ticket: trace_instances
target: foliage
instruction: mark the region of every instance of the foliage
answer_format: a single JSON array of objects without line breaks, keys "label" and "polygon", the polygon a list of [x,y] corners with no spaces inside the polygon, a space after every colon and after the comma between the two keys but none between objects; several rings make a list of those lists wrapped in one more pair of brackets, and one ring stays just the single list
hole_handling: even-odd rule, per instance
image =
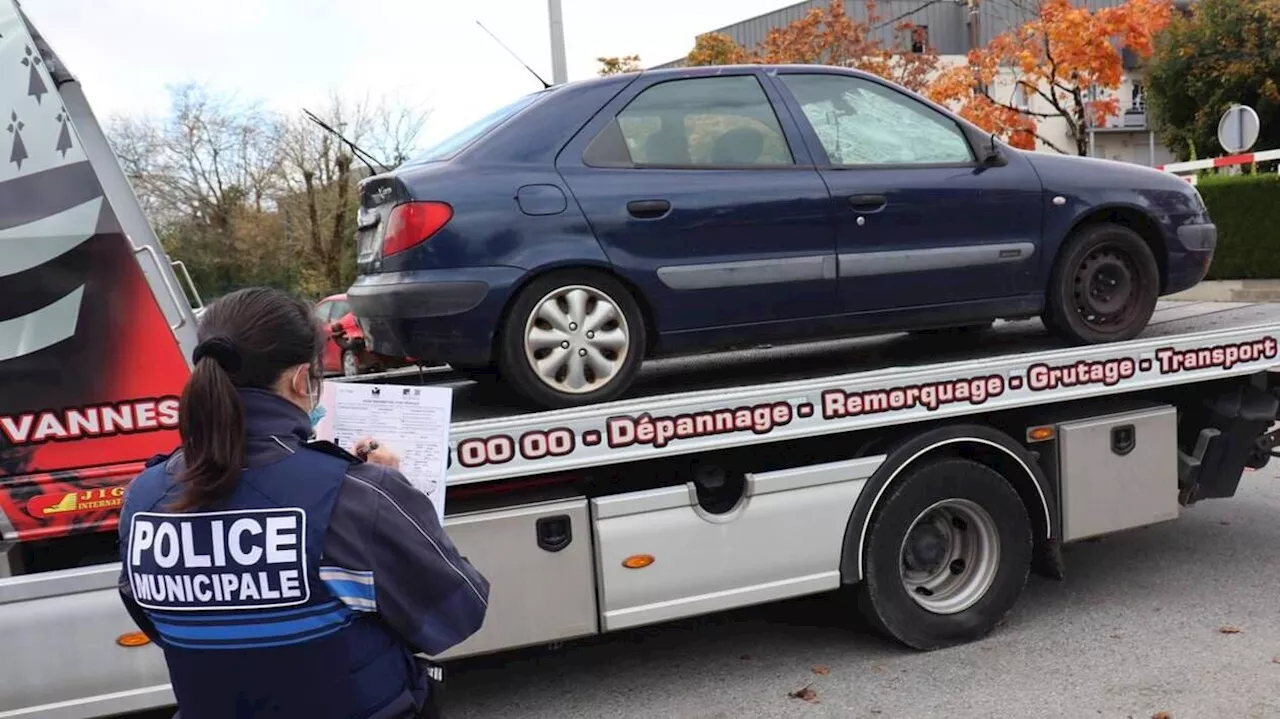
[{"label": "foliage", "polygon": [[1280,278],[1280,174],[1213,176],[1198,179],[1198,188],[1219,231],[1218,245],[1209,272],[1209,279]]},{"label": "foliage", "polygon": [[601,66],[597,73],[601,76],[608,76],[636,72],[642,69],[640,63],[640,56],[632,55],[617,57],[599,57],[597,60]]},{"label": "foliage", "polygon": [[[344,290],[354,278],[355,184],[367,171],[341,143],[302,116],[286,117],[266,110],[256,103],[240,103],[193,84],[172,88],[171,110],[167,118],[114,117],[106,125],[107,134],[124,170],[169,255],[186,263],[202,295],[210,298],[245,285],[271,285],[316,297]],[[386,99],[377,105],[347,103],[335,98],[317,114],[362,148],[394,165],[405,159],[427,116]]]},{"label": "foliage", "polygon": [[[927,92],[934,101],[959,105],[960,115],[989,131],[1008,138],[1013,145],[1030,149],[1035,147],[1035,138],[1061,153],[1088,154],[1088,127],[1099,125],[1120,111],[1117,92],[1124,77],[1122,50],[1127,49],[1143,59],[1151,54],[1154,36],[1168,24],[1173,10],[1170,0],[1129,0],[1121,5],[1092,11],[1069,0],[1022,0],[1031,20],[992,39],[987,46],[969,52],[967,65],[944,70]],[[1061,119],[1075,147],[1059,147],[1039,132],[1040,120]],[[998,92],[1000,77],[1012,73],[1014,82],[1032,102],[1025,108]]]},{"label": "foliage", "polygon": [[859,21],[847,14],[844,0],[830,0],[826,8],[814,8],[803,17],[784,27],[772,29],[758,48],[747,50],[722,33],[700,36],[686,59],[686,64],[694,66],[746,63],[782,64],[824,64],[852,67],[890,80],[916,91],[923,90],[938,67],[939,57],[930,47],[924,47],[922,52],[908,52],[913,41],[925,44],[922,29],[907,20],[894,23],[892,33],[896,43],[886,44],[877,31],[883,24],[876,0],[863,0],[867,19]]},{"label": "foliage", "polygon": [[1231,103],[1250,105],[1258,112],[1261,130],[1257,146],[1262,149],[1280,147],[1280,58],[1275,46],[1280,35],[1280,0],[1198,0],[1189,17],[1177,17],[1159,39],[1145,73],[1149,120],[1156,128],[1163,142],[1185,160],[1196,148],[1204,157],[1220,154],[1216,137],[1218,120]]},{"label": "foliage", "polygon": [[692,66],[710,66],[744,64],[757,62],[758,58],[752,53],[748,51],[727,35],[720,33],[709,33],[700,36],[696,39],[694,48],[689,52],[686,58],[686,64]]}]

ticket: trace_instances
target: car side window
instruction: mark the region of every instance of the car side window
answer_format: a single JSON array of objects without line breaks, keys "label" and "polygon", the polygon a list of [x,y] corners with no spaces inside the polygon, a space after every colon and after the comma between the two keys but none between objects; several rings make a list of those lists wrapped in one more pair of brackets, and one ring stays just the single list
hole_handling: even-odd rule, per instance
[{"label": "car side window", "polygon": [[337,321],[341,319],[350,312],[350,308],[347,302],[339,301],[333,304],[330,314],[330,319],[333,321]]},{"label": "car side window", "polygon": [[965,164],[975,162],[975,157],[968,141],[956,121],[903,93],[869,80],[847,76],[815,74],[784,74],[778,76],[794,96],[816,133],[832,164],[849,166],[888,164]]},{"label": "car side window", "polygon": [[655,166],[696,169],[785,166],[794,165],[794,159],[771,103],[756,78],[751,75],[693,78],[663,82],[650,87],[634,98],[592,142],[584,154],[583,161],[590,166]]},{"label": "car side window", "polygon": [[313,312],[316,320],[322,323],[328,322],[333,304],[332,302],[322,302],[315,305]]}]

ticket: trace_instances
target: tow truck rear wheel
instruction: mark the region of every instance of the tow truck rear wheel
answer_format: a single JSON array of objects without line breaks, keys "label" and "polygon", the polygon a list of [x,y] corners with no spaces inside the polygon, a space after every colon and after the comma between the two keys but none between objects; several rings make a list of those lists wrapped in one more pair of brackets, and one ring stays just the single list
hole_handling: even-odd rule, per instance
[{"label": "tow truck rear wheel", "polygon": [[522,395],[545,408],[567,407],[609,401],[627,390],[639,369],[646,346],[644,318],[635,299],[624,285],[605,273],[589,270],[565,270],[536,278],[520,291],[505,317],[499,348],[499,373]]},{"label": "tow truck rear wheel", "polygon": [[1069,238],[1053,270],[1047,294],[1043,323],[1052,333],[1074,344],[1094,344],[1129,340],[1140,334],[1153,314],[1159,296],[1160,282],[1158,263],[1150,247],[1135,231],[1115,223],[1100,223],[1086,226]]},{"label": "tow truck rear wheel", "polygon": [[860,608],[875,627],[911,648],[932,650],[980,639],[990,633],[1013,607],[1027,580],[1032,556],[1032,530],[1027,511],[1015,489],[997,471],[969,459],[951,458],[927,462],[909,470],[887,492],[871,522],[864,549],[864,580],[859,587]]}]

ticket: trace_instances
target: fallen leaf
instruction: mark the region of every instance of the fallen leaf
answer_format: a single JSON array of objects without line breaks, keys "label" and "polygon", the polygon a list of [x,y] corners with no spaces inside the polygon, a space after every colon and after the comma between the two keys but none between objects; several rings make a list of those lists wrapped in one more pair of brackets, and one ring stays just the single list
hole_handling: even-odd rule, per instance
[{"label": "fallen leaf", "polygon": [[1221,520],[1219,525],[1228,526],[1232,523],[1231,522],[1227,520]]},{"label": "fallen leaf", "polygon": [[1234,634],[1239,633],[1242,631],[1239,627],[1231,625],[1224,625],[1219,628],[1219,632],[1223,634]]},{"label": "fallen leaf", "polygon": [[1280,664],[1280,656],[1276,656],[1271,660],[1273,664],[1274,663]]},{"label": "fallen leaf", "polygon": [[1167,711],[1159,711],[1153,714],[1151,719],[1172,719],[1172,715]]},{"label": "fallen leaf", "polygon": [[818,700],[816,692],[811,689],[811,685],[807,685],[799,690],[787,693],[789,697],[812,703],[817,703]]},{"label": "fallen leaf", "polygon": [[829,675],[830,670],[827,666],[821,665],[815,665],[811,670],[816,674],[823,676]]},{"label": "fallen leaf", "polygon": [[1123,637],[1124,636],[1118,633],[1114,633],[1109,635],[1109,638],[1114,639],[1122,639]]},{"label": "fallen leaf", "polygon": [[739,658],[744,661],[750,660],[752,658],[751,655],[747,654],[741,654]]}]

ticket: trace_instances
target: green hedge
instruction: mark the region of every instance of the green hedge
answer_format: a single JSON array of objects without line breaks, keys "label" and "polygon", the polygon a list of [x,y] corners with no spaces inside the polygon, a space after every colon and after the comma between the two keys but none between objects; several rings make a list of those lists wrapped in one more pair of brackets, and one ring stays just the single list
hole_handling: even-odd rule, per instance
[{"label": "green hedge", "polygon": [[1207,279],[1280,279],[1280,174],[1225,176],[1202,176],[1198,181],[1198,188],[1219,231],[1218,245]]}]

